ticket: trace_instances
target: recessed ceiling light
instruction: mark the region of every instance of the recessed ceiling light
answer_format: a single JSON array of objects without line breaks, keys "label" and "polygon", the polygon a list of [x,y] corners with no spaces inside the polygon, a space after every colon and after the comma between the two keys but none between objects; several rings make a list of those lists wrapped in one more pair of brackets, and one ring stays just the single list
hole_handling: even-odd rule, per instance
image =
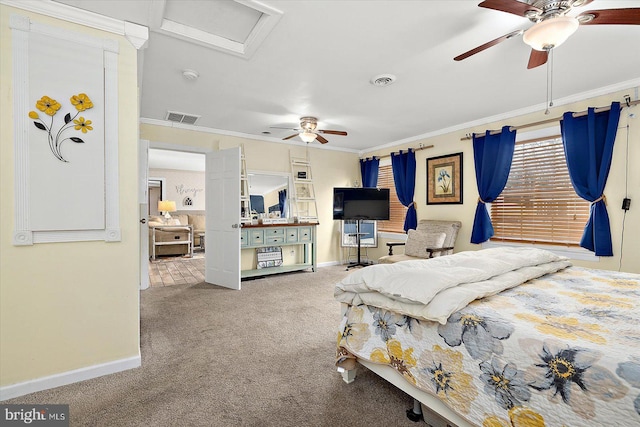
[{"label": "recessed ceiling light", "polygon": [[369,82],[375,86],[387,86],[395,82],[397,77],[391,74],[382,74],[373,77]]}]

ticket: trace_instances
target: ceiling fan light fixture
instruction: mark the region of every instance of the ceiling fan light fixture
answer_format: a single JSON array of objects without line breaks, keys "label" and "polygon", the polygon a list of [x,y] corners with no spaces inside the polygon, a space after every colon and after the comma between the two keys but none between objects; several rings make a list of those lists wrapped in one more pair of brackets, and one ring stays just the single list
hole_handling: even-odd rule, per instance
[{"label": "ceiling fan light fixture", "polygon": [[524,42],[535,50],[542,51],[548,50],[552,48],[556,48],[566,41],[579,27],[579,22],[576,18],[564,16],[552,18],[537,23],[526,31],[523,36]]},{"label": "ceiling fan light fixture", "polygon": [[306,131],[299,134],[300,137],[304,142],[309,143],[315,140],[317,136],[315,133],[308,131]]}]

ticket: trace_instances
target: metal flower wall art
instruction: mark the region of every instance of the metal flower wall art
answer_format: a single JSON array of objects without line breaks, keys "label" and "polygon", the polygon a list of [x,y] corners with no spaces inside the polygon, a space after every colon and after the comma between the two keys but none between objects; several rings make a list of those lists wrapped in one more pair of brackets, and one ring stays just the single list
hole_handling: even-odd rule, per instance
[{"label": "metal flower wall art", "polygon": [[29,111],[29,117],[34,120],[34,125],[39,129],[47,132],[49,147],[56,158],[63,162],[69,162],[62,155],[61,147],[63,142],[67,140],[77,143],[84,143],[84,140],[75,136],[63,137],[63,133],[72,128],[85,134],[89,131],[93,130],[92,121],[87,119],[79,114],[93,107],[93,103],[85,93],[71,96],[70,101],[77,111],[73,117],[69,112],[64,117],[64,123],[56,133],[54,129],[54,117],[61,107],[57,101],[47,96],[44,96],[36,102],[36,108],[51,118],[48,124],[44,121],[36,111]]}]

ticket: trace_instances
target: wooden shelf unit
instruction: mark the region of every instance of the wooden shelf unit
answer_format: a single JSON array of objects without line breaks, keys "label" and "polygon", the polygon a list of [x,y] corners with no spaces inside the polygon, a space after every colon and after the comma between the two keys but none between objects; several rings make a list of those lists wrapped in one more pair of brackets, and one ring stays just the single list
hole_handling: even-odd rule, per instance
[{"label": "wooden shelf unit", "polygon": [[316,230],[317,224],[303,224],[292,223],[288,224],[275,224],[243,225],[241,232],[241,250],[246,250],[272,246],[302,246],[304,253],[303,262],[275,267],[258,268],[241,271],[241,278],[247,278],[274,274],[288,272],[305,270],[310,268],[315,272],[317,267]]}]

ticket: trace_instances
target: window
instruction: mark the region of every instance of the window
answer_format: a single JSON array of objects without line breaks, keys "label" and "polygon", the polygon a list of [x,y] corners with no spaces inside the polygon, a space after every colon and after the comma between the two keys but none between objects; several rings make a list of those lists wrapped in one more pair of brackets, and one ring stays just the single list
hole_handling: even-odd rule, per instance
[{"label": "window", "polygon": [[506,186],[501,195],[491,205],[491,216],[495,234],[491,240],[498,241],[555,244],[578,246],[589,215],[590,203],[577,195],[572,187],[565,159],[562,139],[556,136],[524,141],[516,143],[512,166]]},{"label": "window", "polygon": [[407,210],[407,208],[401,204],[397,197],[391,164],[383,165],[381,160],[379,168],[378,183],[379,188],[390,188],[390,219],[385,221],[378,221],[378,231],[395,232],[404,233],[404,222]]}]

